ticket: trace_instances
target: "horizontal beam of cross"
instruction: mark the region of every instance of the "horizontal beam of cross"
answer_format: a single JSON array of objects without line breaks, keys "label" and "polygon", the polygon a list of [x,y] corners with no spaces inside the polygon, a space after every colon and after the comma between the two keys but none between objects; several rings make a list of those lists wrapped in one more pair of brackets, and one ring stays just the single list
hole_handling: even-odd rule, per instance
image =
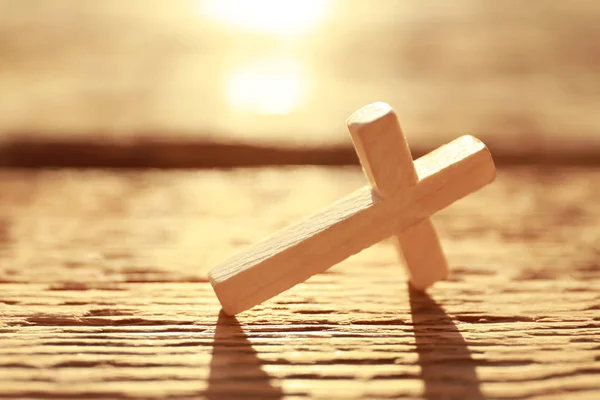
[{"label": "horizontal beam of cross", "polygon": [[208,275],[226,314],[233,315],[248,309],[321,272],[368,247],[392,235],[417,223],[494,180],[496,171],[491,155],[483,143],[472,136],[463,136],[414,161],[420,183],[409,189],[383,200],[368,186],[361,188],[322,211],[264,240],[215,267]]}]

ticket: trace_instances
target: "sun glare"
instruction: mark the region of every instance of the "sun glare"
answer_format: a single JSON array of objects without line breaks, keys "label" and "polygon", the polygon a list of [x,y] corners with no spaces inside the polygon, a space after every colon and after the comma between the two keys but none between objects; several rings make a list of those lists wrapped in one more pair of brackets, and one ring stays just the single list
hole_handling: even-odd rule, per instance
[{"label": "sun glare", "polygon": [[243,30],[267,33],[279,36],[297,36],[310,30],[325,15],[325,0],[201,0],[200,7],[201,13],[210,19],[227,24],[233,28]]},{"label": "sun glare", "polygon": [[235,71],[228,77],[226,90],[228,103],[234,108],[240,111],[254,112],[262,114],[286,114],[297,106],[304,94],[305,78],[301,66],[295,59],[277,59],[268,60],[245,66]]}]

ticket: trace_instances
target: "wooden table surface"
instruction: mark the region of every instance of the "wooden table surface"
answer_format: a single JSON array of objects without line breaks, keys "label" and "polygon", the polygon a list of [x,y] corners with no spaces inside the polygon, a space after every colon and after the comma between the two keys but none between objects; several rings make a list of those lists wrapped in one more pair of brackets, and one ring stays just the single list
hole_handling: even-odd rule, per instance
[{"label": "wooden table surface", "polygon": [[0,398],[64,399],[73,398],[122,399],[340,398],[479,399],[597,399],[600,395],[600,169],[539,167],[500,168],[496,182],[434,216],[451,266],[451,276],[424,294],[408,290],[405,273],[390,243],[379,244],[236,318],[223,316],[206,276],[208,269],[227,255],[343,196],[366,182],[358,168],[327,168],[237,169],[225,171],[0,170]]},{"label": "wooden table surface", "polygon": [[[291,14],[275,2],[252,1],[270,12],[236,11],[246,1],[204,0],[156,1],[0,0],[0,167],[68,167],[72,169],[0,169],[0,399],[109,399],[358,398],[563,400],[600,398],[600,233],[599,2],[544,0],[482,2],[478,0],[376,1],[324,0],[285,2],[298,8]],[[236,318],[222,316],[206,272],[224,258],[365,184],[358,167],[318,167],[313,165],[347,165],[357,162],[343,121],[351,112],[373,101],[387,101],[396,109],[415,156],[467,132],[483,138],[500,166],[497,182],[434,216],[451,268],[451,276],[424,294],[408,290],[405,273],[390,243],[381,243]],[[259,165],[264,168],[217,170],[114,170],[89,167],[223,167]],[[305,18],[304,32],[290,34],[290,23]],[[304,167],[265,168],[283,164],[312,164]]]}]

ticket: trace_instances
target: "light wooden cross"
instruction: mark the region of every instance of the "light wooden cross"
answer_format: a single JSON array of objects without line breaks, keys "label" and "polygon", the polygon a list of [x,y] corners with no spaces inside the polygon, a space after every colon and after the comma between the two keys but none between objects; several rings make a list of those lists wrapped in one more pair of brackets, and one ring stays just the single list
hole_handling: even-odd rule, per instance
[{"label": "light wooden cross", "polygon": [[209,278],[225,313],[233,315],[248,309],[296,285],[370,246],[392,236],[396,238],[397,246],[405,259],[412,285],[420,290],[447,276],[447,263],[430,216],[461,198],[495,180],[496,171],[491,155],[484,144],[473,136],[463,136],[413,162],[409,147],[401,130],[396,114],[388,104],[379,102],[363,107],[348,118],[348,127],[362,166],[370,185],[356,191],[322,211],[293,226],[289,227],[231,258],[210,271]]}]

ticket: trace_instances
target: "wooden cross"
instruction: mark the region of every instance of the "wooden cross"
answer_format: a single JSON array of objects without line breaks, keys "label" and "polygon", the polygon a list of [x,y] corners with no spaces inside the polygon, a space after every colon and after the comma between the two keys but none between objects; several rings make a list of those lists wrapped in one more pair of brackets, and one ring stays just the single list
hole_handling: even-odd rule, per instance
[{"label": "wooden cross", "polygon": [[447,276],[447,263],[430,216],[461,198],[493,181],[497,173],[491,155],[482,142],[471,136],[463,136],[437,149],[413,162],[409,147],[402,132],[396,115],[388,104],[380,102],[363,107],[348,118],[347,124],[359,158],[370,185],[356,191],[322,211],[266,239],[227,260],[210,271],[209,278],[225,313],[233,315],[248,309],[296,285],[370,246],[393,235],[408,269],[411,284],[418,289],[422,289]]}]

